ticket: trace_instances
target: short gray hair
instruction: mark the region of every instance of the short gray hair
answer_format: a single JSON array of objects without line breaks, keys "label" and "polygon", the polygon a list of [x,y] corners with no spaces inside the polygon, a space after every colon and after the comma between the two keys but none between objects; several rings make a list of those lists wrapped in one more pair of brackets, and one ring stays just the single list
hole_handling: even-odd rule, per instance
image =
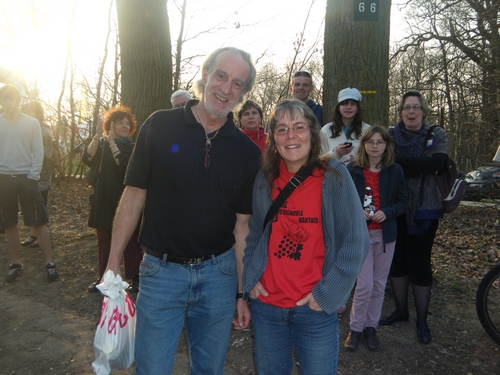
[{"label": "short gray hair", "polygon": [[[209,74],[211,74],[213,70],[216,59],[218,55],[224,52],[229,52],[235,54],[239,54],[249,65],[250,73],[248,78],[244,85],[242,90],[243,94],[240,99],[240,103],[243,99],[243,96],[250,91],[253,87],[255,82],[256,76],[256,70],[252,62],[250,54],[240,49],[233,47],[224,47],[216,50],[207,56],[201,67],[202,75],[204,70]],[[194,89],[197,95],[200,97],[202,96],[205,86],[203,82],[203,78],[201,78],[194,84]]]},{"label": "short gray hair", "polygon": [[188,96],[189,100],[192,99],[192,97],[190,93],[188,91],[184,90],[177,90],[171,95],[171,99],[170,99],[173,106],[173,103],[174,99],[182,95]]}]

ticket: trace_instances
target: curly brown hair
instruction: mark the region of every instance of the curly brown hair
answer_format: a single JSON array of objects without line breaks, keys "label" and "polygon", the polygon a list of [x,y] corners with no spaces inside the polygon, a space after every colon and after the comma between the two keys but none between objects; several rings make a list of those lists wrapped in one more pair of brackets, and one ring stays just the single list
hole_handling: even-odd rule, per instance
[{"label": "curly brown hair", "polygon": [[130,124],[129,136],[135,133],[136,129],[136,120],[135,115],[131,113],[131,108],[121,105],[113,107],[104,113],[102,127],[103,131],[106,135],[109,133],[111,122],[116,122],[121,120],[127,118]]}]

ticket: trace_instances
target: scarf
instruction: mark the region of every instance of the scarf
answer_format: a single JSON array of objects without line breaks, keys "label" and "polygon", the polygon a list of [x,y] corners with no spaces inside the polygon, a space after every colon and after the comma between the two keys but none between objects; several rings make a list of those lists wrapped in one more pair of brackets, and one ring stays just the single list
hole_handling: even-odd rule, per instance
[{"label": "scarf", "polygon": [[[431,219],[442,218],[442,210],[439,203],[434,179],[430,175],[422,174],[420,177],[406,178],[409,196],[409,209],[407,212],[407,220],[408,234],[413,235],[427,233]],[[419,130],[409,130],[405,128],[404,124],[401,120],[394,128],[394,137],[396,145],[396,155],[401,155],[410,157],[431,156],[423,154],[427,151],[425,140],[430,125],[424,123]]]}]

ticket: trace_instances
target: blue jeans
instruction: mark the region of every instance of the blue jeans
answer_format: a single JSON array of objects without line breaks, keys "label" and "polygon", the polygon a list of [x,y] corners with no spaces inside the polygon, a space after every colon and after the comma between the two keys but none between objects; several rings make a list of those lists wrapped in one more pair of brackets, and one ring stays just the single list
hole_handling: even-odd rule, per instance
[{"label": "blue jeans", "polygon": [[337,373],[339,345],[339,333],[336,313],[328,314],[322,311],[313,311],[307,306],[285,309],[266,304],[257,299],[251,299],[250,305],[255,341],[255,348],[257,372],[260,375],[290,375],[293,365],[292,351],[294,347],[300,364],[300,371],[302,375],[328,375]]},{"label": "blue jeans", "polygon": [[179,337],[185,322],[189,349],[191,374],[208,374],[219,375],[224,373],[224,364],[231,331],[231,321],[235,311],[237,284],[237,269],[234,249],[196,265],[181,265],[162,260],[146,253],[140,268],[140,292],[137,299],[137,320],[135,345],[136,375],[171,374]]}]

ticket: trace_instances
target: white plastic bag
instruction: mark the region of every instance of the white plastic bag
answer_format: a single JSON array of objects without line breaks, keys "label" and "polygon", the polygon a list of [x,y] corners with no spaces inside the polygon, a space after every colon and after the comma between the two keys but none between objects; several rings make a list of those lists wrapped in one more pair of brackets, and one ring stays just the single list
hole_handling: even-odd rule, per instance
[{"label": "white plastic bag", "polygon": [[92,364],[92,368],[96,374],[108,375],[113,369],[125,369],[131,366],[134,361],[134,346],[136,319],[136,312],[135,303],[125,291],[129,284],[122,281],[120,275],[115,276],[111,270],[108,270],[104,276],[103,283],[96,286],[105,296],[102,305],[102,309],[100,318],[96,332],[94,342],[95,360]]}]

